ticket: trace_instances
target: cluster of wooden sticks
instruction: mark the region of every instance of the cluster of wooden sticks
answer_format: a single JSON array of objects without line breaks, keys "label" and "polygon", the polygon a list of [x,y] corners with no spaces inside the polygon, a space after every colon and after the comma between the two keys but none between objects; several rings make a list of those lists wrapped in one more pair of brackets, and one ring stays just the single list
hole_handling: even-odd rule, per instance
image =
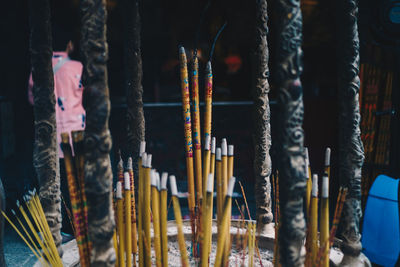
[{"label": "cluster of wooden sticks", "polygon": [[[322,178],[321,195],[319,200],[318,191],[318,174],[311,175],[311,170],[308,151],[305,147],[308,176],[305,201],[305,205],[307,214],[306,256],[305,267],[329,267],[330,248],[332,247],[336,232],[340,219],[348,188],[340,187],[333,219],[332,227],[329,229],[329,187],[331,150],[327,147],[325,154],[325,166]],[[275,233],[274,266],[280,266],[279,259],[279,222],[280,218],[279,209],[279,181],[277,175],[275,180],[273,177],[275,204],[275,219],[276,217]],[[318,215],[318,209],[320,214]]]},{"label": "cluster of wooden sticks", "polygon": [[[141,143],[139,164],[138,217],[135,217],[136,212],[135,197],[134,193],[132,160],[129,159],[124,173],[122,160],[120,161],[118,171],[118,180],[115,191],[116,204],[115,202],[117,228],[114,238],[114,243],[117,254],[117,266],[136,266],[136,254],[139,253],[139,266],[150,266],[154,264],[158,266],[168,266],[167,205],[167,186],[168,174],[164,172],[160,175],[151,165],[152,155],[145,152],[145,142]],[[233,147],[230,145],[229,156],[226,140],[222,140],[221,148],[215,148],[216,139],[212,139],[211,151],[209,138],[206,138],[206,147],[211,154],[210,171],[207,178],[202,205],[203,212],[198,220],[201,224],[198,229],[196,244],[200,246],[199,258],[201,266],[209,266],[211,248],[214,187],[214,172],[216,168],[217,178],[218,236],[215,260],[215,266],[226,266],[228,259],[231,245],[230,240],[230,224],[233,189],[235,184],[235,179],[232,175],[227,182],[223,182],[222,172],[228,173],[228,166],[234,166],[229,161],[233,162],[233,158],[227,159],[233,156]],[[169,175],[171,195],[178,235],[178,242],[180,250],[182,266],[189,266],[189,257],[183,233],[183,224],[178,195],[175,175]],[[255,224],[250,222],[249,249],[254,255],[255,237]],[[152,260],[151,246],[154,250],[155,262]],[[153,228],[153,239],[151,235],[151,224]],[[253,258],[249,259],[253,263]]]},{"label": "cluster of wooden sticks", "polygon": [[19,228],[13,222],[6,214],[4,211],[1,211],[2,214],[40,262],[44,266],[62,267],[63,265],[57,249],[48,224],[40,201],[35,189],[27,193],[29,194],[23,197],[23,202],[21,205],[18,200],[17,203],[18,211],[10,210],[15,218],[14,222],[18,222]]}]

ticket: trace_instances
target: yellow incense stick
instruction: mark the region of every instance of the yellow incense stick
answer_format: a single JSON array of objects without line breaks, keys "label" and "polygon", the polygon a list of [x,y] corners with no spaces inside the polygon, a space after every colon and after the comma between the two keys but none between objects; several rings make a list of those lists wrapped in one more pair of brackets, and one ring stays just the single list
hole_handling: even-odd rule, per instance
[{"label": "yellow incense stick", "polygon": [[228,148],[228,177],[232,177],[233,176],[234,160],[234,147],[233,145],[229,145]]},{"label": "yellow incense stick", "polygon": [[[189,196],[188,197],[189,210],[191,215],[191,220],[194,221],[195,197],[194,175],[193,164],[193,152],[192,139],[191,120],[190,105],[189,86],[188,79],[187,62],[185,50],[182,46],[179,49],[180,69],[181,77],[182,99],[182,103],[184,122],[184,129],[186,144],[185,146],[186,150],[186,165],[187,169],[188,189]],[[192,233],[195,233],[195,230],[192,224]],[[201,196],[201,190],[200,193]]]},{"label": "yellow incense stick", "polygon": [[140,145],[140,150],[138,166],[139,172],[139,178],[138,199],[138,235],[139,257],[139,267],[143,267],[144,266],[144,262],[143,229],[143,213],[142,215],[143,206],[144,180],[143,163],[147,155],[145,152],[146,141],[142,141]]},{"label": "yellow incense stick", "polygon": [[310,208],[311,192],[312,188],[312,183],[311,170],[310,165],[308,148],[306,146],[305,151],[306,158],[305,156],[307,168],[307,177],[306,194],[305,200],[306,212],[307,220],[309,220]]},{"label": "yellow incense stick", "polygon": [[124,172],[124,194],[125,224],[125,247],[126,265],[127,267],[131,267],[132,265],[131,254],[132,256],[132,241],[131,210],[131,206],[130,177],[128,172]]},{"label": "yellow incense stick", "polygon": [[119,267],[125,267],[125,246],[126,242],[125,240],[126,236],[125,231],[125,227],[123,221],[124,212],[123,209],[124,209],[122,191],[122,186],[121,182],[118,181],[116,187],[117,209],[117,227],[119,243],[118,256]]},{"label": "yellow incense stick", "polygon": [[311,197],[310,218],[310,233],[311,245],[310,243],[311,249],[311,256],[310,263],[312,263],[316,262],[316,258],[318,251],[318,175],[314,174],[313,176],[312,187]]},{"label": "yellow incense stick", "polygon": [[249,267],[253,267],[254,265],[254,258],[255,240],[255,235],[256,229],[255,227],[256,225],[254,221],[250,221],[248,224],[248,251],[249,255],[248,260],[248,265]]},{"label": "yellow incense stick", "polygon": [[229,184],[227,189],[227,193],[225,197],[222,215],[220,227],[220,229],[218,229],[217,252],[215,258],[215,265],[213,266],[220,267],[226,266],[227,258],[223,256],[224,252],[224,248],[226,244],[226,240],[228,232],[228,221],[230,220],[229,216],[229,212],[228,210],[231,205],[233,190],[235,182],[235,177],[231,177],[229,181]]},{"label": "yellow incense stick", "polygon": [[113,239],[113,243],[114,247],[116,256],[117,254],[116,261],[116,265],[114,265],[118,267],[120,266],[119,261],[119,256],[118,258],[119,253],[118,244],[117,236],[117,232],[115,231],[114,230]]},{"label": "yellow incense stick", "polygon": [[[203,184],[206,185],[206,183],[208,176],[210,172],[210,136],[206,136],[205,141],[204,147],[204,151],[203,158],[204,156],[203,163]],[[205,185],[203,194],[205,195],[206,191],[206,187]]]},{"label": "yellow incense stick", "polygon": [[206,67],[205,74],[206,72],[205,79],[205,108],[204,129],[204,136],[211,136],[212,116],[212,91],[213,79],[212,72],[211,63],[212,62],[208,61]]},{"label": "yellow incense stick", "polygon": [[210,173],[215,174],[215,162],[216,146],[216,138],[214,137],[212,137],[211,146],[211,151],[210,168]]},{"label": "yellow incense stick", "polygon": [[212,204],[213,194],[214,179],[213,174],[209,174],[207,180],[206,187],[205,202],[204,200],[205,207],[203,215],[203,225],[202,244],[201,267],[207,267],[209,264],[209,255],[211,250],[210,245],[211,247],[212,227],[212,218],[213,208]]},{"label": "yellow incense stick", "polygon": [[32,247],[28,241],[27,241],[23,235],[18,229],[12,222],[5,213],[5,212],[1,210],[1,212],[3,216],[9,223],[14,229],[21,238],[26,244],[33,253],[38,259],[40,262],[41,260],[41,258]]},{"label": "yellow incense stick", "polygon": [[217,223],[218,229],[219,231],[219,226],[221,222],[223,203],[224,199],[224,195],[222,189],[222,171],[221,164],[222,166],[221,157],[221,148],[217,148],[216,151],[216,177],[217,197]]},{"label": "yellow incense stick", "polygon": [[156,259],[156,265],[157,267],[161,267],[162,265],[161,239],[160,238],[160,206],[159,208],[160,202],[159,190],[160,184],[160,180],[158,172],[154,172],[152,173],[151,182],[151,194],[152,198],[151,202],[152,206],[153,224],[154,236],[154,247]]},{"label": "yellow incense stick", "polygon": [[131,237],[132,243],[132,248],[133,260],[135,266],[136,264],[136,253],[138,252],[137,243],[137,224],[136,209],[135,194],[134,175],[132,162],[132,158],[130,157],[129,156],[127,165],[127,169],[129,173],[130,183],[131,203],[131,231],[132,239]]},{"label": "yellow incense stick", "polygon": [[168,175],[166,172],[162,173],[161,182],[161,191],[160,212],[160,217],[161,231],[162,253],[162,266],[164,267],[168,267],[168,247],[167,226],[167,215],[168,211],[167,204],[167,183]]},{"label": "yellow incense stick", "polygon": [[324,170],[328,177],[329,180],[330,174],[330,162],[331,154],[331,150],[328,146],[328,148],[326,148],[325,155],[325,170]]},{"label": "yellow incense stick", "polygon": [[325,246],[325,249],[322,255],[322,266],[325,267],[329,267],[329,253],[330,247],[326,243],[330,242],[329,241],[329,180],[327,175],[325,174],[322,179],[322,183],[321,204],[321,209],[320,232],[320,245],[321,247]]},{"label": "yellow incense stick", "polygon": [[[222,159],[221,157],[222,165],[221,163],[222,177],[222,191],[223,195],[226,195],[227,190],[228,178],[228,155],[227,142],[225,138],[223,138],[221,144],[221,153]],[[230,222],[231,214],[230,215],[231,207],[231,202],[230,205],[227,210],[229,219],[228,220],[227,224],[226,231],[229,231],[226,235],[226,240],[225,238],[226,245],[224,246],[223,261],[223,262],[227,262],[226,261],[229,256],[230,232]]]},{"label": "yellow incense stick", "polygon": [[169,178],[172,197],[173,206],[174,210],[174,214],[177,226],[178,234],[178,242],[180,250],[181,256],[181,264],[183,267],[187,267],[189,266],[187,253],[186,246],[184,238],[182,217],[179,203],[177,186],[176,185],[176,180],[175,176],[171,175]]},{"label": "yellow incense stick", "polygon": [[203,189],[202,173],[201,150],[201,141],[200,120],[199,97],[198,71],[198,59],[196,55],[193,57],[192,76],[192,97],[193,119],[193,134],[194,150],[196,181],[197,196],[199,200],[202,199]]},{"label": "yellow incense stick", "polygon": [[144,239],[147,241],[144,244],[144,266],[151,266],[151,235],[150,231],[151,227],[151,209],[150,205],[151,201],[151,166],[152,154],[147,154],[146,161],[144,171],[144,181],[143,212],[143,223]]}]

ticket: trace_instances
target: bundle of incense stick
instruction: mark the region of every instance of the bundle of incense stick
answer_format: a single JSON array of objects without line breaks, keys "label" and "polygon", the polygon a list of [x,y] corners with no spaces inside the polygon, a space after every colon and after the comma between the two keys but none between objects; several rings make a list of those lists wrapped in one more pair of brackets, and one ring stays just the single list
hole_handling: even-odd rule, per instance
[{"label": "bundle of incense stick", "polygon": [[83,133],[79,132],[73,134],[75,142],[76,153],[74,162],[70,142],[70,137],[68,133],[61,133],[61,145],[64,155],[64,160],[68,183],[68,187],[73,217],[73,223],[75,231],[75,237],[77,242],[80,258],[81,266],[90,266],[90,245],[87,227],[87,214],[86,197],[84,191],[84,178],[83,167],[84,161],[82,151],[80,147],[83,139]]},{"label": "bundle of incense stick", "polygon": [[[58,252],[47,221],[38,196],[35,189],[33,191],[28,193],[28,195],[23,197],[23,203],[21,204],[17,200],[18,214],[13,210],[11,210],[15,219],[14,222],[8,217],[4,211],[0,211],[4,217],[10,224],[40,262],[44,266],[62,267],[63,264]],[[19,227],[17,226],[15,221],[18,222]]]}]

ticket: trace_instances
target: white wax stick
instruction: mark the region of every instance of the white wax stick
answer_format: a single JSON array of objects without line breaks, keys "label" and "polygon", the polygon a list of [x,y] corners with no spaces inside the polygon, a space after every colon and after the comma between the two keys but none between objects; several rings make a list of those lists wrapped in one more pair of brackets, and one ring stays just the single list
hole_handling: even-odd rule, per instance
[{"label": "white wax stick", "polygon": [[221,154],[221,148],[217,148],[216,151],[216,160],[221,161],[221,156],[222,152]]},{"label": "white wax stick", "polygon": [[229,180],[228,185],[227,192],[227,196],[228,196],[232,197],[235,183],[236,178],[232,176]]},{"label": "white wax stick", "polygon": [[318,197],[318,175],[316,174],[313,175],[312,186],[312,197]]},{"label": "white wax stick", "polygon": [[169,176],[170,183],[171,193],[173,196],[177,196],[178,194],[177,186],[176,183],[176,179],[174,175],[170,175],[172,176]]},{"label": "white wax stick", "polygon": [[161,190],[167,190],[167,186],[168,174],[167,172],[163,172],[161,178]]},{"label": "white wax stick", "polygon": [[322,192],[321,197],[324,198],[328,198],[329,196],[329,180],[327,175],[324,175],[322,179]]},{"label": "white wax stick", "polygon": [[221,148],[222,156],[227,156],[227,142],[225,138],[222,139]]},{"label": "white wax stick", "polygon": [[228,148],[228,156],[233,156],[234,154],[234,145],[229,145]]},{"label": "white wax stick", "polygon": [[211,192],[209,193],[213,192],[214,178],[214,176],[211,172],[208,176],[207,185],[207,192]]},{"label": "white wax stick", "polygon": [[145,151],[146,146],[146,142],[145,141],[141,141],[140,146],[140,150],[139,154],[140,158]]},{"label": "white wax stick", "polygon": [[325,156],[325,166],[330,166],[331,150],[329,147],[327,149],[326,147]]},{"label": "white wax stick", "polygon": [[117,199],[121,199],[123,198],[122,195],[122,185],[120,181],[118,181],[116,185],[116,197]]},{"label": "white wax stick", "polygon": [[129,172],[124,172],[124,189],[126,190],[130,190],[130,179]]},{"label": "white wax stick", "polygon": [[212,137],[211,146],[211,153],[214,154],[216,153],[216,138],[214,137]]}]

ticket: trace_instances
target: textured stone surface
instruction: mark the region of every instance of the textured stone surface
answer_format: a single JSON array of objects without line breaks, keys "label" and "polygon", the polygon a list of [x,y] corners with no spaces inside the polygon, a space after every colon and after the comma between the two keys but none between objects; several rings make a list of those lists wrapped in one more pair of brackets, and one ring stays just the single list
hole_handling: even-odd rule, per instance
[{"label": "textured stone surface", "polygon": [[302,37],[302,19],[300,7],[300,0],[280,0],[276,2],[277,25],[277,29],[279,33],[277,37],[277,74],[277,82],[278,94],[277,99],[278,103],[277,118],[277,152],[280,187],[281,224],[279,237],[280,255],[280,259],[282,266],[303,266],[305,254],[303,243],[305,236],[305,221],[303,211],[303,197],[305,193],[306,181],[306,168],[303,142],[304,144],[304,136],[302,127],[304,110],[303,106],[302,89],[300,78],[302,67],[301,57],[302,53],[301,49]]},{"label": "textured stone surface", "polygon": [[140,34],[141,28],[139,9],[139,0],[124,0],[125,11],[125,44],[124,59],[125,82],[127,101],[127,125],[127,138],[126,149],[122,151],[124,160],[132,156],[135,177],[138,177],[137,168],[137,164],[139,156],[139,152],[140,142],[145,140],[145,125],[142,95],[143,95],[142,78],[141,38]]},{"label": "textured stone surface", "polygon": [[56,245],[59,249],[60,253],[61,236],[60,232],[61,226],[61,202],[60,191],[59,162],[57,152],[56,129],[54,82],[52,66],[52,41],[51,32],[50,9],[48,0],[39,0],[37,1],[29,1],[30,5],[30,25],[31,29],[30,40],[30,45],[32,72],[32,76],[34,84],[33,90],[34,102],[34,114],[35,138],[33,158],[33,162],[39,182],[39,195],[47,221],[53,236]]},{"label": "textured stone surface", "polygon": [[271,222],[273,218],[272,212],[271,195],[271,188],[270,177],[272,169],[271,158],[269,153],[271,145],[270,109],[268,95],[270,89],[268,81],[269,73],[268,63],[269,57],[267,39],[268,30],[267,0],[258,0],[256,10],[256,44],[254,56],[254,77],[253,100],[254,98],[253,109],[254,131],[253,140],[255,149],[254,170],[256,182],[255,189],[256,196],[257,214],[258,224],[267,224]]},{"label": "textured stone surface", "polygon": [[114,266],[115,262],[115,252],[113,247],[112,238],[115,224],[112,207],[112,175],[109,154],[111,147],[111,138],[108,123],[110,108],[109,93],[107,83],[107,69],[106,64],[108,56],[106,38],[106,17],[105,0],[81,0],[81,22],[82,26],[81,33],[81,49],[84,68],[82,76],[82,83],[85,88],[83,96],[83,103],[86,113],[86,125],[84,141],[84,146],[85,164],[84,168],[85,174],[85,190],[87,198],[88,210],[88,229],[90,241],[92,242],[91,261],[91,266]]},{"label": "textured stone surface", "polygon": [[359,229],[359,225],[362,213],[361,206],[361,170],[364,158],[364,152],[360,134],[359,88],[360,82],[358,75],[359,71],[359,42],[357,22],[358,6],[357,0],[340,0],[337,5],[338,25],[337,39],[338,43],[338,73],[339,109],[339,175],[341,184],[348,188],[348,194],[344,205],[342,218],[338,229],[339,237],[343,240],[342,249],[345,254],[350,254],[356,256],[361,252],[361,235]]}]

